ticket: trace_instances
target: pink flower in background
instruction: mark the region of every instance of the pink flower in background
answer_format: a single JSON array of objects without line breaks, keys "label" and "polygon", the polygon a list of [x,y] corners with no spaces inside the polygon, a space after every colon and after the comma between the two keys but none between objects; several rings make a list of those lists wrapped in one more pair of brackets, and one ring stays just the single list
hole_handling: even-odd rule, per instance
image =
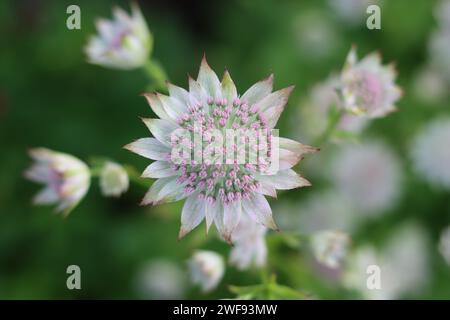
[{"label": "pink flower in background", "polygon": [[439,118],[429,123],[419,132],[410,149],[411,156],[415,170],[418,174],[432,185],[446,189],[450,189],[450,150],[449,146],[450,136],[450,119],[443,118]]},{"label": "pink flower in background", "polygon": [[70,155],[53,151],[45,148],[30,149],[30,154],[34,161],[33,165],[25,172],[25,177],[31,180],[45,185],[44,189],[35,196],[33,200],[33,204],[57,204],[56,211],[68,215],[70,212],[86,194],[90,185],[90,171],[86,164],[80,160]]},{"label": "pink flower in background", "polygon": [[379,214],[391,208],[397,202],[402,190],[402,175],[401,164],[398,158],[391,150],[388,146],[381,142],[375,141],[368,141],[363,144],[357,145],[349,145],[341,149],[340,153],[332,163],[331,168],[333,181],[336,188],[345,199],[366,216],[371,216]]},{"label": "pink flower in background", "polygon": [[401,89],[395,84],[396,72],[392,65],[384,66],[381,63],[381,58],[379,54],[375,53],[370,54],[359,61],[357,60],[356,49],[353,47],[348,54],[347,59],[341,74],[340,87],[344,108],[351,112],[358,114],[365,114],[369,117],[373,118],[382,117],[396,110],[395,103],[401,97],[402,93]]},{"label": "pink flower in background", "polygon": [[[343,276],[343,283],[346,288],[359,290],[365,299],[397,299],[407,296],[419,295],[427,284],[430,275],[430,271],[428,239],[423,229],[419,225],[409,222],[396,229],[394,234],[389,237],[382,249],[377,249],[370,245],[365,245],[356,249],[347,260],[347,267]],[[376,266],[380,268],[381,276],[381,287],[378,289],[369,289],[367,285],[368,274],[367,271],[369,266]]]},{"label": "pink flower in background", "polygon": [[[304,154],[319,150],[289,139],[275,137],[271,133],[285,107],[293,86],[272,93],[273,76],[256,83],[240,97],[228,71],[224,75],[221,82],[205,60],[203,59],[197,80],[189,78],[189,91],[171,84],[168,85],[169,95],[155,94],[144,94],[152,109],[161,119],[142,119],[155,138],[142,138],[124,147],[142,156],[156,161],[145,170],[142,176],[157,179],[143,199],[142,204],[158,204],[186,199],[181,216],[180,239],[206,219],[207,231],[213,222],[223,238],[230,243],[232,233],[239,223],[242,215],[246,215],[261,225],[273,229],[277,228],[272,217],[272,211],[264,195],[275,197],[277,189],[285,190],[299,187],[310,186],[309,182],[296,173],[292,168],[302,159]],[[245,134],[254,131],[263,132],[267,139],[266,150],[261,143],[252,143]],[[239,155],[242,151],[247,156],[244,162],[239,162],[234,159],[223,161],[223,155],[228,155],[228,150]],[[238,140],[225,147],[220,142],[230,131],[236,134]],[[274,163],[273,159],[278,160],[278,168],[273,172],[265,171]],[[187,153],[190,159],[178,158],[180,149]],[[204,144],[206,148],[195,149],[198,141]],[[249,160],[251,155],[257,155],[255,164]]]},{"label": "pink flower in background", "polygon": [[144,18],[137,4],[132,3],[131,8],[132,14],[128,15],[125,11],[117,7],[113,9],[114,16],[114,20],[98,19],[96,24],[99,34],[92,37],[85,49],[89,62],[111,68],[124,69],[132,69],[140,67],[144,65],[148,58],[152,49],[153,40]]}]

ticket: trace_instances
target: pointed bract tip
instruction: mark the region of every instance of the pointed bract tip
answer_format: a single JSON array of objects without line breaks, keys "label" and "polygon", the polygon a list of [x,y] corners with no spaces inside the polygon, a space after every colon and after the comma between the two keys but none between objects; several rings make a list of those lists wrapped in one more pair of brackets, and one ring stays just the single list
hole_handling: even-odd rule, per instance
[{"label": "pointed bract tip", "polygon": [[304,180],[305,182],[303,186],[306,187],[311,187],[312,185],[312,183],[305,179]]},{"label": "pointed bract tip", "polygon": [[127,150],[130,151],[131,151],[131,143],[130,143],[128,144],[127,144],[123,146],[122,147],[122,148]]},{"label": "pointed bract tip", "polygon": [[222,233],[222,237],[230,246],[234,246],[234,245],[231,238],[231,234],[229,233],[224,233],[223,235]]},{"label": "pointed bract tip", "polygon": [[201,63],[201,67],[205,67],[210,68],[210,67],[207,61],[206,57],[206,53],[204,51],[203,53]]},{"label": "pointed bract tip", "polygon": [[177,237],[177,241],[179,241],[183,239],[186,235],[189,232],[182,226],[181,226]]}]

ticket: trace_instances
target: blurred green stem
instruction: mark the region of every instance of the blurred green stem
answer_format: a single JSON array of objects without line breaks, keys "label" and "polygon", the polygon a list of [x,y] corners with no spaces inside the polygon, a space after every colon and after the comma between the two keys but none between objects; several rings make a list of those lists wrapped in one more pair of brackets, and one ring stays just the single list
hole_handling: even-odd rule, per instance
[{"label": "blurred green stem", "polygon": [[152,184],[150,179],[143,179],[139,173],[133,166],[129,165],[123,165],[123,166],[127,173],[130,181],[135,183],[145,188],[149,188],[151,185]]},{"label": "blurred green stem", "polygon": [[158,90],[167,91],[166,84],[166,82],[168,79],[167,75],[162,66],[159,62],[150,59],[143,67],[144,70],[147,75],[153,83],[154,86],[156,90]]},{"label": "blurred green stem", "polygon": [[328,117],[328,121],[327,126],[325,130],[322,135],[318,138],[314,144],[314,146],[320,147],[324,144],[328,142],[333,135],[341,119],[344,114],[344,110],[339,109],[335,107],[336,108],[331,108]]}]

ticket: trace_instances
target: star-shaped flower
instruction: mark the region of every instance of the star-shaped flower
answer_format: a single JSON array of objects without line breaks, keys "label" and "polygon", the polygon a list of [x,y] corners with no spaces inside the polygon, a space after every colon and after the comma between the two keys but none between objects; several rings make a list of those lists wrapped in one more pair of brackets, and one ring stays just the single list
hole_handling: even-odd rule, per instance
[{"label": "star-shaped flower", "polygon": [[157,179],[143,199],[142,204],[158,204],[186,199],[181,216],[180,239],[206,219],[207,231],[213,222],[222,236],[229,243],[233,231],[239,223],[241,215],[248,215],[253,221],[272,229],[277,229],[272,217],[272,212],[265,195],[276,197],[276,190],[310,186],[309,182],[296,173],[292,168],[302,159],[304,154],[319,151],[317,149],[289,139],[278,137],[274,128],[287,102],[293,86],[272,93],[273,75],[250,87],[242,96],[238,95],[236,87],[227,70],[221,81],[203,58],[197,80],[189,78],[189,91],[168,83],[169,95],[155,94],[144,94],[154,112],[161,119],[142,119],[154,137],[140,139],[124,147],[142,156],[156,161],[147,167],[142,176]]}]

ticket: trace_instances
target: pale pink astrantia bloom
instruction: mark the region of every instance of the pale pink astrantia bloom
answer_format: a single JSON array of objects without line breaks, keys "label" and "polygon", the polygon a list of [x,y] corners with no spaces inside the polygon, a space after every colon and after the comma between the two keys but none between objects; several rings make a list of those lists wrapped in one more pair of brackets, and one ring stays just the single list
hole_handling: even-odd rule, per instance
[{"label": "pale pink astrantia bloom", "polygon": [[318,262],[330,268],[334,269],[339,268],[342,262],[345,258],[347,254],[348,247],[350,243],[350,237],[345,233],[338,231],[328,230],[324,230],[315,233],[310,237],[311,248],[314,255]]},{"label": "pale pink astrantia bloom", "polygon": [[188,262],[188,265],[192,283],[200,286],[201,289],[204,293],[209,292],[216,288],[223,276],[225,271],[225,264],[223,258],[218,254],[212,251],[199,250],[196,251]]},{"label": "pale pink astrantia bloom", "polygon": [[108,161],[103,165],[100,174],[100,181],[99,181],[102,194],[108,197],[119,197],[123,193],[127,191],[129,186],[129,178],[127,173],[125,169],[120,165],[114,162]]},{"label": "pale pink astrantia bloom", "polygon": [[61,212],[66,216],[78,204],[88,191],[90,184],[90,171],[86,164],[80,160],[70,155],[43,148],[30,149],[30,154],[35,162],[32,165],[25,173],[25,177],[30,180],[46,185],[33,199],[33,204],[57,204],[56,212]]},{"label": "pale pink astrantia bloom", "polygon": [[418,174],[432,185],[445,189],[450,189],[450,150],[449,146],[450,136],[450,118],[437,118],[426,125],[418,134],[414,140],[410,149],[413,165],[415,170]]},{"label": "pale pink astrantia bloom", "polygon": [[144,65],[148,58],[152,48],[153,40],[144,18],[137,4],[132,3],[131,8],[131,15],[127,14],[123,9],[117,7],[113,9],[114,19],[110,20],[102,19],[98,19],[96,23],[98,34],[91,37],[88,44],[85,49],[89,62],[95,64],[110,68],[125,69],[132,69],[140,67]]},{"label": "pale pink astrantia bloom", "polygon": [[381,56],[377,53],[373,53],[366,56],[362,60],[358,61],[355,47],[352,47],[348,55],[343,69],[341,75],[341,89],[340,87],[344,108],[351,112],[358,114],[364,114],[371,118],[375,118],[382,117],[396,110],[395,103],[402,95],[402,90],[395,84],[396,72],[393,65],[382,66],[381,61]]},{"label": "pale pink astrantia bloom", "polygon": [[[213,145],[210,132],[218,132],[224,137],[228,131],[244,133],[254,130],[261,130],[267,132],[274,128],[287,102],[293,86],[272,93],[273,75],[255,84],[240,97],[227,70],[221,82],[203,58],[197,80],[189,78],[189,92],[172,84],[168,84],[169,96],[158,94],[144,94],[152,109],[162,119],[142,119],[155,138],[142,138],[124,147],[146,158],[157,160],[144,171],[142,176],[157,179],[143,199],[142,205],[153,205],[186,199],[181,216],[179,239],[196,227],[206,218],[207,231],[213,222],[222,236],[226,241],[231,242],[231,234],[238,224],[242,215],[248,215],[256,222],[272,229],[277,229],[272,217],[272,211],[265,195],[276,197],[276,189],[289,189],[311,185],[297,173],[291,168],[300,161],[305,153],[315,152],[319,150],[289,139],[268,137],[269,150],[264,153],[259,150],[257,163],[248,162],[213,162],[205,160],[199,164],[195,159],[179,163],[173,159],[173,152],[181,146],[191,148],[193,142],[173,135],[180,130],[194,133],[207,145]],[[279,170],[270,174],[263,174],[276,150],[270,149],[271,141],[278,141]],[[234,142],[226,149],[221,145],[214,150],[220,154],[227,154],[228,150],[236,151],[241,146]],[[250,153],[261,146],[249,144]],[[207,150],[200,150],[200,155],[205,156]]]},{"label": "pale pink astrantia bloom", "polygon": [[[398,299],[407,296],[417,296],[426,287],[430,274],[428,239],[424,231],[419,225],[412,223],[408,223],[395,230],[394,234],[387,240],[383,248],[377,249],[369,245],[364,246],[359,248],[348,257],[345,271],[343,277],[343,283],[346,288],[359,290],[365,299]],[[379,281],[380,286],[378,289],[368,287],[368,283],[374,285],[377,281],[372,282],[368,277],[372,275],[372,280],[376,279],[375,273],[376,268],[379,268]]]},{"label": "pale pink astrantia bloom", "polygon": [[380,141],[372,141],[368,140],[364,144],[356,145],[350,145],[343,148],[331,164],[332,176],[334,184],[339,193],[357,209],[366,216],[376,216],[390,209],[395,205],[401,194],[402,190],[402,166],[399,159],[389,146]]},{"label": "pale pink astrantia bloom", "polygon": [[229,259],[231,264],[236,266],[239,270],[245,270],[254,266],[258,268],[262,267],[266,264],[267,254],[267,249],[265,237],[267,228],[260,224],[254,222],[250,217],[243,215],[236,229],[233,231],[231,239],[234,245],[230,253]]}]

